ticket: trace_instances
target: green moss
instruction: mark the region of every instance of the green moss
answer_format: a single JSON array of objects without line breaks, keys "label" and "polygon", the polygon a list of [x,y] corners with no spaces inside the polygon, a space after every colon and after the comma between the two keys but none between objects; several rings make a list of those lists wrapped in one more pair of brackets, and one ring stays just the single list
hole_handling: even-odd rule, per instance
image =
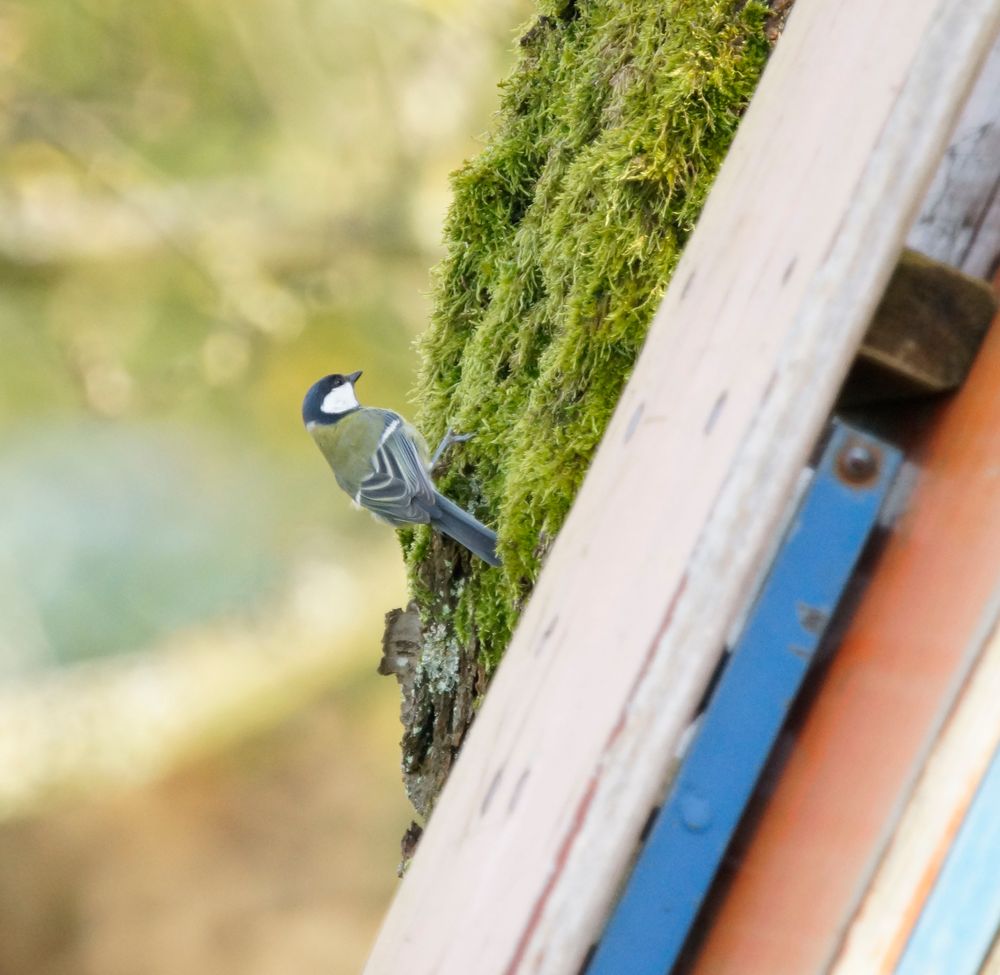
[{"label": "green moss", "polygon": [[482,153],[453,176],[454,200],[446,226],[447,256],[435,275],[433,320],[420,343],[419,424],[432,443],[448,426],[477,436],[454,452],[438,487],[497,529],[504,568],[495,571],[421,529],[404,533],[414,598],[441,643],[446,631],[477,653],[482,672],[488,675],[500,659],[550,542],[561,527],[643,342],[649,324],[768,55],[766,4],[749,0],[540,0],[540,14],[521,39],[519,63],[503,87],[496,131]]}]

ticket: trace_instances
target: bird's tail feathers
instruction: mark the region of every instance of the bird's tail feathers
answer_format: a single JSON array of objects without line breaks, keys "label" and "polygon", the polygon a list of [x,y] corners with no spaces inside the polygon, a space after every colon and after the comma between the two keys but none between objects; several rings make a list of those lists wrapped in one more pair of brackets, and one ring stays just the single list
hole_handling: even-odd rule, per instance
[{"label": "bird's tail feathers", "polygon": [[497,535],[453,502],[436,491],[435,508],[431,515],[431,525],[446,534],[492,566],[499,566],[501,562],[496,551]]}]

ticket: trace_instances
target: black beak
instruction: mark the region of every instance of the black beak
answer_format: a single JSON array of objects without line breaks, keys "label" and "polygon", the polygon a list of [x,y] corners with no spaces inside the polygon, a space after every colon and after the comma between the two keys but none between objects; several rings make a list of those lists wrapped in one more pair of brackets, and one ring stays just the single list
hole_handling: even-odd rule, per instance
[{"label": "black beak", "polygon": [[362,371],[359,370],[346,376],[346,379],[350,381],[352,385],[362,376]]}]

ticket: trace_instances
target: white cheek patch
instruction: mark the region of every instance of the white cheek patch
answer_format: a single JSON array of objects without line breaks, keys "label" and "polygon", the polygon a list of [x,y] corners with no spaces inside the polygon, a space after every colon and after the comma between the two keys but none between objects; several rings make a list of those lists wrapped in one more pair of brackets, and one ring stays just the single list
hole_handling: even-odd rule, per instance
[{"label": "white cheek patch", "polygon": [[321,411],[328,414],[340,414],[356,408],[360,405],[354,393],[352,384],[344,383],[343,385],[333,388],[324,398],[320,407]]}]

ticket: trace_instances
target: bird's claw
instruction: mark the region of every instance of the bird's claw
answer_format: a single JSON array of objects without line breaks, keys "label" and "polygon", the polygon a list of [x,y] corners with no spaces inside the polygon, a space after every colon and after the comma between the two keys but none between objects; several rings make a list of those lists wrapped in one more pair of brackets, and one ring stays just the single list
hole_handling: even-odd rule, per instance
[{"label": "bird's claw", "polygon": [[448,428],[432,457],[429,465],[431,470],[435,468],[446,450],[453,444],[462,443],[466,442],[474,437],[475,433],[457,434],[453,432],[452,428]]}]

